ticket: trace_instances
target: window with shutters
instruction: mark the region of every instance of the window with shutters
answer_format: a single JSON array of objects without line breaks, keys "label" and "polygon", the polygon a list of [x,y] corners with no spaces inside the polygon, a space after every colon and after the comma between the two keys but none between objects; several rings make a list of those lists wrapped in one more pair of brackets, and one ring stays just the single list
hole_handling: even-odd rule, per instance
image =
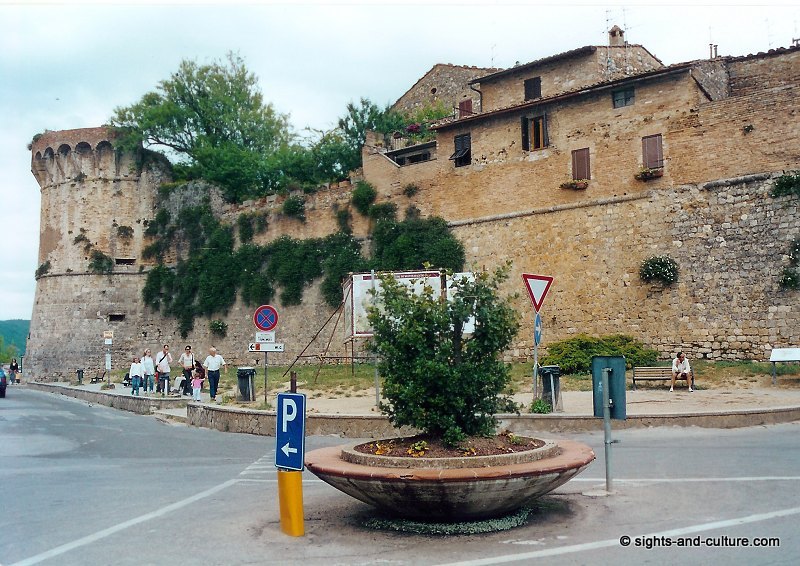
[{"label": "window with shutters", "polygon": [[657,135],[647,136],[642,138],[643,158],[643,168],[648,169],[661,169],[664,165],[662,142],[662,134],[655,134]]},{"label": "window with shutters", "polygon": [[546,148],[549,144],[547,129],[547,122],[545,114],[531,118],[525,117],[521,118],[522,139],[522,149],[525,151],[536,150]]},{"label": "window with shutters", "polygon": [[612,92],[613,107],[618,108],[633,105],[635,100],[635,95],[633,86],[628,88],[615,91]]},{"label": "window with shutters", "polygon": [[458,105],[459,118],[462,118],[473,114],[473,102],[471,98],[469,99],[461,100]]},{"label": "window with shutters", "polygon": [[524,100],[532,100],[537,98],[541,98],[541,77],[536,77],[524,80]]},{"label": "window with shutters", "polygon": [[468,165],[471,163],[471,134],[468,133],[455,136],[454,141],[454,152],[449,159],[454,161],[455,168]]},{"label": "window with shutters", "polygon": [[572,180],[588,180],[591,178],[590,174],[590,151],[588,147],[572,151]]}]

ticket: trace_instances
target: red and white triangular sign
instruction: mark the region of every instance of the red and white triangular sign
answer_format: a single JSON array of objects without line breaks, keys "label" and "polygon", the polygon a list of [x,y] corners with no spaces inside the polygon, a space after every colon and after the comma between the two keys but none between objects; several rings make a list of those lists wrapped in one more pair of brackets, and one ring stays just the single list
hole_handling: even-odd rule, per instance
[{"label": "red and white triangular sign", "polygon": [[523,273],[522,277],[536,312],[539,311],[552,283],[554,278],[550,276]]}]

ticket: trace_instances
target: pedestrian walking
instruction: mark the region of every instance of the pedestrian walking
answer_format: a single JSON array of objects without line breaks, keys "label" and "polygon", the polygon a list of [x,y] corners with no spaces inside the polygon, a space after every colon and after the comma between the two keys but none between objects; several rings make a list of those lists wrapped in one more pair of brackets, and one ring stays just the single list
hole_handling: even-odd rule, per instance
[{"label": "pedestrian walking", "polygon": [[193,372],[195,364],[195,359],[190,345],[187,345],[184,352],[179,358],[178,362],[182,367],[183,378],[181,386],[183,396],[184,395],[189,395],[189,392],[192,387],[191,382],[193,378]]},{"label": "pedestrian walking", "polygon": [[157,390],[159,392],[163,395],[169,393],[170,383],[170,365],[173,361],[172,355],[169,351],[169,345],[164,343],[162,351],[156,356],[156,369],[159,375]]},{"label": "pedestrian walking", "polygon": [[154,385],[155,363],[151,354],[151,350],[148,348],[144,350],[141,360],[142,368],[142,387],[145,394],[149,391],[151,394],[154,390]]},{"label": "pedestrian walking", "polygon": [[222,356],[218,354],[216,348],[212,346],[209,350],[209,354],[203,363],[203,367],[206,368],[209,381],[209,387],[211,400],[215,402],[220,376],[220,368],[223,367],[227,370],[227,365]]},{"label": "pedestrian walking", "polygon": [[142,366],[140,362],[140,358],[138,356],[134,356],[129,372],[129,376],[131,380],[132,388],[131,394],[136,396],[140,395],[139,391],[141,383],[142,370]]},{"label": "pedestrian walking", "polygon": [[13,358],[10,364],[9,370],[10,380],[11,385],[16,383],[16,376],[19,371],[19,366],[17,362],[16,358]]}]

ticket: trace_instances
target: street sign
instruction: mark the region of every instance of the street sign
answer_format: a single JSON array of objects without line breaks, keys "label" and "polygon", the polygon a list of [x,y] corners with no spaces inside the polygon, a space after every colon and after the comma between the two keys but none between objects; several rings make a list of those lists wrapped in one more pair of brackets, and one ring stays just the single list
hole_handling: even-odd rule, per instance
[{"label": "street sign", "polygon": [[254,324],[258,330],[265,331],[271,331],[277,326],[278,320],[278,314],[276,309],[270,305],[262,305],[257,308],[254,314],[253,319]]},{"label": "street sign", "polygon": [[540,314],[537,312],[535,317],[534,330],[534,340],[537,347],[541,343],[542,333],[542,322]]},{"label": "street sign", "polygon": [[104,340],[104,344],[107,345],[112,345],[113,343],[113,339],[109,338],[105,338]]},{"label": "street sign", "polygon": [[522,277],[526,288],[532,301],[535,311],[538,313],[553,281],[554,277],[548,276],[522,273]]},{"label": "street sign", "polygon": [[284,352],[284,343],[250,343],[248,349],[249,352]]},{"label": "street sign", "polygon": [[260,344],[273,343],[275,342],[275,331],[263,331],[255,333],[255,342]]},{"label": "street sign", "polygon": [[300,471],[304,470],[305,428],[305,395],[298,393],[279,393],[277,399],[275,467],[283,469]]},{"label": "street sign", "polygon": [[110,331],[104,331],[103,334],[103,338],[106,340],[112,340],[113,338],[113,334],[114,334],[113,330],[108,330]]}]

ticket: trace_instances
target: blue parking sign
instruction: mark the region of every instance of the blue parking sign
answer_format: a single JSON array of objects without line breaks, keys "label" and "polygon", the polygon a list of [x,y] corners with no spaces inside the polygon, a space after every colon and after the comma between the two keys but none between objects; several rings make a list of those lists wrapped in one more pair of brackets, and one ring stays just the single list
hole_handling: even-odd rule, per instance
[{"label": "blue parking sign", "polygon": [[283,469],[302,471],[304,467],[305,429],[305,412],[306,398],[304,394],[298,393],[279,393],[277,399],[275,467]]}]

